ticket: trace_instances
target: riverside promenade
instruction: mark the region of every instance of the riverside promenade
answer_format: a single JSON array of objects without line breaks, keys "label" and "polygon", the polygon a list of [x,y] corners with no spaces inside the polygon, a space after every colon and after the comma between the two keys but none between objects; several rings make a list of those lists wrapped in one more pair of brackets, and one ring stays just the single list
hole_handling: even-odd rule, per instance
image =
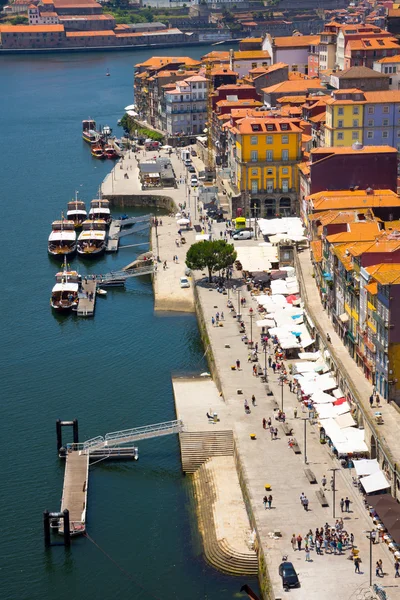
[{"label": "riverside promenade", "polygon": [[[328,598],[364,598],[369,586],[369,541],[366,533],[373,525],[358,491],[352,484],[350,471],[341,468],[326,446],[320,446],[317,426],[307,424],[307,447],[308,465],[304,465],[304,426],[300,407],[298,418],[294,420],[294,408],[299,407],[296,396],[285,385],[283,389],[283,406],[290,427],[301,448],[301,454],[297,455],[288,447],[288,440],[274,416],[277,405],[281,406],[281,390],[277,377],[268,369],[269,384],[274,396],[267,396],[265,386],[260,379],[252,374],[252,364],[247,362],[248,353],[247,346],[242,342],[237,323],[227,308],[227,297],[209,286],[201,273],[195,273],[196,293],[196,309],[208,352],[214,378],[231,415],[238,472],[252,527],[256,529],[259,546],[259,576],[264,598],[283,598],[284,592],[278,570],[283,555],[287,555],[297,570],[302,588],[290,591],[293,598],[312,600]],[[330,481],[332,468],[336,468],[336,518],[343,517],[345,530],[353,534],[362,559],[361,574],[354,574],[354,565],[348,558],[349,550],[342,555],[327,554],[319,555],[312,549],[310,562],[305,561],[305,552],[292,549],[290,541],[293,534],[305,537],[308,531],[329,524],[334,525],[332,500],[333,495],[330,489],[324,490],[330,506],[321,507],[315,492],[320,489],[323,475]],[[388,599],[397,597],[400,591],[394,578],[393,558],[385,543],[373,545],[373,581],[388,586]],[[279,432],[278,440],[272,440],[269,432],[263,428],[262,419],[271,417]],[[247,307],[242,311],[247,331],[250,331],[249,307],[256,307],[242,285],[241,292],[247,299]],[[174,236],[165,236],[160,244],[160,260],[174,253],[173,245],[165,248],[166,240],[174,240]],[[270,510],[264,508],[265,483],[270,485],[273,502]],[[385,575],[382,579],[375,577],[375,562],[382,558]],[[213,327],[211,321],[217,311],[225,316],[222,327]],[[341,513],[339,501],[347,496],[351,501],[349,513]],[[304,472],[306,467],[312,470],[317,480],[317,485],[310,484]],[[304,511],[299,498],[303,491],[309,499],[309,512]],[[177,228],[173,218],[165,218],[165,226]],[[251,414],[245,414],[244,406],[245,397],[251,408]],[[240,286],[239,274],[234,273],[233,285]],[[222,225],[214,225],[214,236],[218,237]],[[238,296],[231,289],[230,296],[236,306]],[[231,370],[237,359],[242,363],[239,370]],[[194,233],[185,236],[190,244],[194,240]],[[158,271],[161,289],[164,272]],[[256,398],[256,407],[251,405],[252,393]],[[254,323],[253,338],[256,339],[256,328]],[[256,440],[251,439],[251,434],[256,434]],[[280,537],[272,535],[279,531]]]}]

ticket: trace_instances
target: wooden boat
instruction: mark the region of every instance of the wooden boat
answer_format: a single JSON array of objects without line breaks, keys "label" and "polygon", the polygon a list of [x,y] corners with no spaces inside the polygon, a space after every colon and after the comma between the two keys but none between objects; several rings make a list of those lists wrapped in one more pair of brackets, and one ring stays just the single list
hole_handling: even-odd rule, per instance
[{"label": "wooden boat", "polygon": [[98,144],[96,144],[92,145],[91,152],[92,156],[96,158],[101,159],[105,158],[105,155],[103,147],[99,142]]},{"label": "wooden boat", "polygon": [[77,192],[74,200],[68,202],[67,209],[67,219],[74,221],[75,229],[81,228],[82,224],[87,218],[87,213],[86,208],[84,202],[77,199]]},{"label": "wooden boat", "polygon": [[82,231],[79,236],[77,244],[77,253],[86,257],[99,256],[104,253],[106,245],[106,224],[104,220],[96,219],[84,221],[82,225]]},{"label": "wooden boat", "polygon": [[59,220],[52,222],[52,230],[48,240],[48,252],[53,256],[58,256],[62,255],[67,256],[72,255],[76,250],[77,245],[76,240],[75,224],[73,220],[68,220],[63,218]]},{"label": "wooden boat", "polygon": [[53,309],[59,312],[72,310],[78,303],[78,299],[80,276],[78,272],[73,270],[70,270],[65,256],[63,270],[57,273],[56,274],[56,283],[52,289],[52,292],[50,300],[50,304]]},{"label": "wooden boat", "polygon": [[82,136],[85,141],[90,144],[97,144],[100,140],[101,136],[96,130],[96,123],[93,119],[82,120]]},{"label": "wooden boat", "polygon": [[117,158],[117,154],[115,149],[113,145],[109,144],[106,144],[104,148],[104,156],[108,159],[113,159]]},{"label": "wooden boat", "polygon": [[101,198],[97,199],[93,199],[91,202],[91,206],[89,212],[89,219],[97,219],[104,220],[107,225],[109,225],[112,219],[110,210],[110,206],[109,201]]}]

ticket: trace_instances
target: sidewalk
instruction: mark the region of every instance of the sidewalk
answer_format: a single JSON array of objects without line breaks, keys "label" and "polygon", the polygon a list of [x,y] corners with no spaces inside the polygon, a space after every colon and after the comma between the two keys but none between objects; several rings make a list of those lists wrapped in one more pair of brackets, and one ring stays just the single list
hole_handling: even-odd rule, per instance
[{"label": "sidewalk", "polygon": [[[332,355],[355,398],[361,407],[368,423],[364,423],[373,431],[375,436],[380,442],[384,451],[393,464],[400,464],[400,446],[398,442],[400,438],[400,416],[396,407],[382,400],[381,408],[370,407],[369,400],[373,390],[372,384],[366,379],[358,366],[348,353],[340,338],[337,334],[329,317],[325,310],[323,309],[313,273],[313,268],[309,251],[304,251],[298,254],[298,258],[302,273],[303,280],[306,294],[303,293],[302,298],[310,315],[329,351]],[[375,410],[381,410],[384,420],[384,424],[377,426],[373,420]],[[331,344],[326,343],[326,332],[331,336]],[[370,447],[369,439],[367,445]]]}]

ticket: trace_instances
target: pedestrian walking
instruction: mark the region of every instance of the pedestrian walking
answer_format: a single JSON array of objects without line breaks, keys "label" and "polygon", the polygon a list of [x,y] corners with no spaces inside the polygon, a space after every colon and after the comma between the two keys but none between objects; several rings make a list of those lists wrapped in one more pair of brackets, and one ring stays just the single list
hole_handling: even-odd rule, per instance
[{"label": "pedestrian walking", "polygon": [[361,557],[355,557],[353,563],[354,561],[355,569],[355,573],[360,573],[360,563],[362,562],[360,558]]},{"label": "pedestrian walking", "polygon": [[278,430],[279,429],[275,428],[274,433],[274,439],[276,440],[278,436]]},{"label": "pedestrian walking", "polygon": [[380,574],[383,578],[384,574],[383,569],[383,564],[382,559],[380,559],[377,561],[377,565],[379,569]]},{"label": "pedestrian walking", "polygon": [[370,398],[369,396],[370,407],[372,408],[373,406],[374,396],[371,394]]},{"label": "pedestrian walking", "polygon": [[303,491],[300,496],[300,501],[303,506],[304,506],[304,501],[305,495]]},{"label": "pedestrian walking", "polygon": [[294,409],[294,418],[297,419],[298,410],[296,406]]},{"label": "pedestrian walking", "polygon": [[345,510],[346,512],[350,512],[350,506],[351,502],[347,496],[344,502],[345,504]]},{"label": "pedestrian walking", "polygon": [[379,565],[378,561],[376,564],[376,577],[381,577],[380,572]]},{"label": "pedestrian walking", "polygon": [[267,423],[268,427],[271,428],[271,422],[272,424],[271,417],[269,417]]},{"label": "pedestrian walking", "polygon": [[272,369],[274,374],[275,374],[276,368],[276,364],[274,361],[271,366]]},{"label": "pedestrian walking", "polygon": [[224,313],[222,310],[220,318],[222,320],[224,320]]},{"label": "pedestrian walking", "polygon": [[238,358],[236,361],[236,366],[237,370],[240,370],[240,361]]},{"label": "pedestrian walking", "polygon": [[297,545],[298,550],[301,551],[302,540],[302,536],[299,534],[296,539]]},{"label": "pedestrian walking", "polygon": [[263,499],[264,508],[266,509],[267,508],[267,504],[268,500],[267,496],[265,495]]},{"label": "pedestrian walking", "polygon": [[215,326],[215,320],[213,315],[211,319],[212,325],[213,326]]},{"label": "pedestrian walking", "polygon": [[[397,559],[394,564],[395,572],[395,578],[396,578],[400,577],[400,563]],[[293,544],[292,545],[293,547]]]},{"label": "pedestrian walking", "polygon": [[295,534],[293,534],[291,539],[291,543],[293,551],[297,550],[296,549],[296,538]]},{"label": "pedestrian walking", "polygon": [[378,393],[376,396],[376,403],[378,408],[380,408],[380,397]]},{"label": "pedestrian walking", "polygon": [[352,533],[350,533],[350,540],[351,548],[355,547],[354,546],[354,534]]},{"label": "pedestrian walking", "polygon": [[256,399],[254,393],[252,396],[252,405],[255,406],[256,406]]},{"label": "pedestrian walking", "polygon": [[322,554],[321,549],[321,544],[319,538],[317,538],[315,543],[316,553],[320,555]]},{"label": "pedestrian walking", "polygon": [[255,365],[253,365],[253,376],[257,376],[257,366]]},{"label": "pedestrian walking", "polygon": [[345,502],[343,498],[341,498],[340,503],[341,512],[344,512],[344,508]]},{"label": "pedestrian walking", "polygon": [[264,417],[262,421],[263,427],[263,429],[266,429],[267,427],[267,422],[265,418]]},{"label": "pedestrian walking", "polygon": [[268,358],[268,365],[270,369],[272,364],[272,359],[270,355]]},{"label": "pedestrian walking", "polygon": [[308,545],[306,542],[305,547],[305,558],[306,562],[309,562],[310,560],[310,550]]},{"label": "pedestrian walking", "polygon": [[324,474],[321,480],[321,482],[323,489],[325,489],[327,481],[326,477]]},{"label": "pedestrian walking", "polygon": [[268,508],[271,509],[272,502],[273,498],[272,495],[269,495],[268,498]]},{"label": "pedestrian walking", "polygon": [[271,440],[275,439],[274,438],[274,432],[275,434],[274,429],[273,427],[272,427],[270,427]]},{"label": "pedestrian walking", "polygon": [[330,487],[333,492],[334,489],[334,479],[332,475],[330,482]]},{"label": "pedestrian walking", "polygon": [[307,497],[305,497],[303,501],[303,506],[306,512],[307,510],[308,512],[309,501]]}]

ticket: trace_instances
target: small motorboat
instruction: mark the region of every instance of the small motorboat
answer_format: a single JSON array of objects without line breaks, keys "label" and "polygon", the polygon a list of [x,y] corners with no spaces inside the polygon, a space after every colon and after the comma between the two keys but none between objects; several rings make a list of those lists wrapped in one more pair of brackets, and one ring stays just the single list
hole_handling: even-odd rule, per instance
[{"label": "small motorboat", "polygon": [[101,296],[105,296],[107,295],[107,291],[101,288],[97,288],[97,294]]},{"label": "small motorboat", "polygon": [[104,154],[105,158],[109,159],[113,159],[118,158],[115,148],[110,144],[106,144],[104,148]]},{"label": "small motorboat", "polygon": [[96,122],[92,119],[82,120],[82,136],[84,140],[88,143],[92,145],[98,143],[100,139],[100,134],[96,130]]},{"label": "small motorboat", "polygon": [[108,69],[107,68],[106,76],[109,77],[110,75],[110,73]]},{"label": "small motorboat", "polygon": [[103,147],[101,144],[96,144],[92,146],[91,151],[92,156],[98,159],[102,159],[105,158],[105,155]]},{"label": "small motorboat", "polygon": [[53,288],[50,303],[52,308],[57,311],[67,311],[76,308],[78,301],[78,294],[79,290],[80,276],[77,271],[70,270],[65,257],[64,258],[64,263],[63,270],[56,274],[56,283]]}]

